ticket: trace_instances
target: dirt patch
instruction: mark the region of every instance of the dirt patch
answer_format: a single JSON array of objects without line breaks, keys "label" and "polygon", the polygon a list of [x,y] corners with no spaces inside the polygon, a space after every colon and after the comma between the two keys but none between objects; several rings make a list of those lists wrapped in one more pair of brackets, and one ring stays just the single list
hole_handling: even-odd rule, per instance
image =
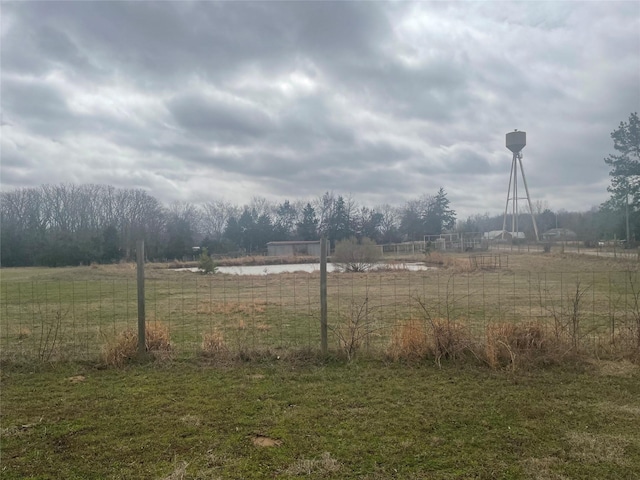
[{"label": "dirt patch", "polygon": [[252,442],[254,446],[259,447],[276,447],[281,445],[283,441],[266,436],[257,435],[252,438]]}]

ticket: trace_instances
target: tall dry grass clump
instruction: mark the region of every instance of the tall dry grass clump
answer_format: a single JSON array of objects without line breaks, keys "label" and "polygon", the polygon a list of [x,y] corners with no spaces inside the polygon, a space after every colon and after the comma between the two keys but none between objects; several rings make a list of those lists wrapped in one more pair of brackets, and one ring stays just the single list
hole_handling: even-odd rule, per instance
[{"label": "tall dry grass clump", "polygon": [[441,319],[437,318],[430,321],[430,333],[433,342],[432,344],[433,354],[438,365],[440,365],[441,359],[449,359],[454,360],[467,358],[469,356],[477,357],[474,346],[474,342],[472,337],[466,326],[461,323],[448,319]]},{"label": "tall dry grass clump", "polygon": [[392,333],[391,342],[387,350],[387,354],[393,361],[404,360],[414,361],[423,359],[427,357],[431,350],[428,335],[423,321],[416,319],[411,319],[406,322],[396,325]]},{"label": "tall dry grass clump", "polygon": [[392,360],[404,360],[415,361],[429,358],[435,360],[436,364],[441,365],[441,360],[459,360],[470,356],[476,358],[475,345],[471,336],[464,324],[450,320],[437,318],[424,321],[412,319],[395,327],[387,353]]},{"label": "tall dry grass clump", "polygon": [[216,331],[211,332],[206,332],[202,334],[201,354],[206,357],[213,358],[219,358],[228,355],[229,350],[224,340],[223,333]]},{"label": "tall dry grass clump", "polygon": [[517,324],[513,323],[498,323],[486,325],[485,359],[491,368],[497,368],[509,366],[513,369],[524,361],[530,361],[547,350],[548,343],[541,325],[534,323]]},{"label": "tall dry grass clump", "polygon": [[[124,365],[137,357],[138,353],[137,349],[138,345],[138,330],[128,329],[119,334],[105,345],[103,349],[103,361],[108,365],[120,367]],[[166,357],[171,351],[170,335],[169,330],[165,325],[157,323],[152,324],[147,324],[145,330],[145,338],[146,352],[156,358],[161,357]]]}]

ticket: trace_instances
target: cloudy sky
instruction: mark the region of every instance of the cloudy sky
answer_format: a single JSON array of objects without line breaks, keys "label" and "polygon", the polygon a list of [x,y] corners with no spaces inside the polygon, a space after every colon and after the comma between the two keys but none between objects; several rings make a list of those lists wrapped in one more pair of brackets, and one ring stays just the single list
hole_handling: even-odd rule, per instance
[{"label": "cloudy sky", "polygon": [[328,191],[352,195],[361,205],[395,204],[444,187],[459,218],[472,214],[504,210],[512,155],[505,147],[505,133],[517,129],[528,132],[523,162],[532,199],[546,202],[551,209],[585,210],[607,199],[608,169],[602,159],[612,151],[611,131],[640,107],[640,2],[295,2],[13,2],[1,1],[1,91],[2,125],[0,177],[3,190],[59,182],[94,183],[145,189],[166,204],[177,200],[197,203],[222,198],[241,205],[257,195],[273,200],[310,199]]}]

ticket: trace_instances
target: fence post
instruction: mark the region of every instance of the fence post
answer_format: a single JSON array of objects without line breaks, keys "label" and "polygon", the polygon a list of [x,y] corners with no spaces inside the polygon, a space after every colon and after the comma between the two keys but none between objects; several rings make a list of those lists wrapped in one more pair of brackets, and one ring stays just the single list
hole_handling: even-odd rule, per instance
[{"label": "fence post", "polygon": [[145,298],[144,275],[144,240],[138,240],[137,243],[136,253],[137,263],[137,286],[138,308],[138,355],[142,358],[146,352],[145,337],[146,339],[145,324]]},{"label": "fence post", "polygon": [[320,250],[320,297],[321,317],[320,321],[321,333],[321,353],[326,355],[328,350],[327,321],[327,241],[325,236],[321,237]]}]

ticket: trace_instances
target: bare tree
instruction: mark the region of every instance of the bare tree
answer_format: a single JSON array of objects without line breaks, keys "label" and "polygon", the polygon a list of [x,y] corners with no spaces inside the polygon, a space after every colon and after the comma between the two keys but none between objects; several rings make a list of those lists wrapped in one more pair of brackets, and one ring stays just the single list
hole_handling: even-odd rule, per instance
[{"label": "bare tree", "polygon": [[202,233],[212,239],[221,241],[228,221],[231,216],[239,216],[238,207],[224,200],[216,200],[205,203],[202,207]]}]

